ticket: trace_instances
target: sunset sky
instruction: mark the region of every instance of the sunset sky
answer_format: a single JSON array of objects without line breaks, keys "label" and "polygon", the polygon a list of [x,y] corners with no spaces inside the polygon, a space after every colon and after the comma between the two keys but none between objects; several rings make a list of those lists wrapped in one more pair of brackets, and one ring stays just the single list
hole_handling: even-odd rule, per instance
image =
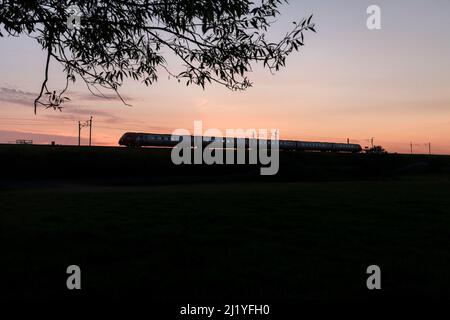
[{"label": "sunset sky", "polygon": [[[19,139],[33,139],[37,143],[48,143],[53,140],[64,145],[77,143],[78,121],[94,117],[93,140],[96,145],[115,145],[122,134],[127,131],[171,133],[176,128],[192,129],[195,120],[202,120],[205,128],[280,129],[280,139],[331,141],[351,141],[366,146],[371,137],[392,152],[408,152],[411,140],[417,153],[429,152],[425,144],[431,141],[433,153],[450,154],[450,4],[448,0],[369,1],[361,0],[292,0],[281,9],[281,15],[269,34],[272,40],[280,39],[292,26],[292,22],[313,13],[318,33],[305,33],[305,45],[299,53],[292,54],[287,61],[287,67],[275,75],[257,66],[249,76],[255,86],[244,92],[233,92],[217,85],[207,86],[204,91],[200,87],[184,86],[161,71],[159,82],[149,87],[130,80],[119,90],[133,107],[124,106],[118,99],[102,99],[91,96],[85,86],[78,82],[67,94],[73,100],[67,104],[63,112],[39,109],[36,116],[33,112],[33,103],[43,79],[45,56],[36,42],[29,38],[0,38],[0,144]],[[366,8],[373,3],[382,8],[382,30],[369,31],[366,26]],[[49,88],[62,89],[64,76],[60,67],[53,62]],[[169,67],[176,69],[180,62],[169,56]],[[86,139],[88,131],[84,130],[82,134]]]}]

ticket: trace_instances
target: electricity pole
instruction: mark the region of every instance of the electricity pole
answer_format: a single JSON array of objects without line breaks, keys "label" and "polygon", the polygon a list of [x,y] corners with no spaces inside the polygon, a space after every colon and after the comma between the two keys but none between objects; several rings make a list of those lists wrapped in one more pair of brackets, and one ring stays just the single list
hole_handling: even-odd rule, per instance
[{"label": "electricity pole", "polygon": [[82,145],[81,144],[81,129],[89,126],[89,146],[91,146],[92,130],[92,121],[93,117],[91,116],[90,120],[84,121],[85,122],[78,121],[78,146]]},{"label": "electricity pole", "polygon": [[414,143],[410,142],[410,149],[412,155],[413,153],[413,144]]},{"label": "electricity pole", "polygon": [[431,155],[431,143],[429,143],[428,146],[429,151],[429,155]]},{"label": "electricity pole", "polygon": [[91,115],[89,122],[89,130],[90,128],[89,133],[89,146],[91,146],[92,129],[92,121],[93,117]]},{"label": "electricity pole", "polygon": [[373,149],[374,146],[374,137],[372,137],[371,140],[371,145]]},{"label": "electricity pole", "polygon": [[80,139],[81,133],[81,123],[82,122],[78,121],[78,146],[82,145],[81,144],[81,137]]}]

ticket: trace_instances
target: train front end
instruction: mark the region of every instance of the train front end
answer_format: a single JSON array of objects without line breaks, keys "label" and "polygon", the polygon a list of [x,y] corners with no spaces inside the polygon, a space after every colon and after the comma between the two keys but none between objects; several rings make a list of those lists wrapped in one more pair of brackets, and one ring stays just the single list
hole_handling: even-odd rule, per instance
[{"label": "train front end", "polygon": [[119,145],[123,146],[132,147],[139,146],[138,139],[138,133],[136,133],[126,132],[119,140]]}]

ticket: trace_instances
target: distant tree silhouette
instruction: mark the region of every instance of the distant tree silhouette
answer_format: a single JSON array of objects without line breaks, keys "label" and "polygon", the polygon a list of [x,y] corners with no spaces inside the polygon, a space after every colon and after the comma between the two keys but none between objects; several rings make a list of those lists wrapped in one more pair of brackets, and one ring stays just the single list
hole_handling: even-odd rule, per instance
[{"label": "distant tree silhouette", "polygon": [[[259,0],[256,4],[249,0],[68,0],[38,0],[34,1],[0,0],[0,37],[27,35],[36,40],[47,53],[44,78],[40,92],[34,103],[35,111],[39,104],[47,108],[61,109],[62,105],[68,98],[62,96],[70,83],[80,77],[92,94],[104,96],[100,88],[112,89],[125,104],[118,91],[125,77],[139,80],[148,86],[158,80],[158,72],[163,70],[170,76],[188,84],[195,84],[204,87],[206,83],[216,82],[233,90],[243,90],[252,85],[246,75],[250,71],[252,62],[260,62],[272,72],[285,65],[286,58],[293,50],[297,51],[304,43],[304,32],[310,30],[316,32],[310,16],[294,23],[293,28],[277,43],[266,41],[265,33],[279,14],[278,8],[286,0]],[[59,92],[47,90],[49,64],[53,60],[61,63],[67,76],[65,88]],[[164,57],[169,51],[180,59],[183,66],[182,72],[172,73]],[[76,17],[80,17],[78,26]]]},{"label": "distant tree silhouette", "polygon": [[381,146],[374,146],[370,148],[366,147],[365,151],[366,153],[375,154],[387,154],[388,152]]}]

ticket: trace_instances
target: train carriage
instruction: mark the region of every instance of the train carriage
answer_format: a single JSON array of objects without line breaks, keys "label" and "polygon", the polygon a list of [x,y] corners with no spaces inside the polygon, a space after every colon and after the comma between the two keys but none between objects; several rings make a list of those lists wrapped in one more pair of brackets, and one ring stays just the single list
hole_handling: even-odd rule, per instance
[{"label": "train carriage", "polygon": [[[180,136],[165,134],[141,133],[127,132],[119,139],[119,145],[130,147],[143,147],[147,146],[152,147],[172,147],[179,143],[183,139],[189,139],[190,144],[193,146],[196,138],[201,138],[203,147],[206,147],[214,142],[215,146],[218,143],[222,144],[224,148],[232,146],[235,148],[244,146],[247,149],[252,148],[253,145],[263,145],[272,146],[272,142],[271,140],[244,138],[220,137],[206,137]],[[293,140],[278,140],[278,149],[283,150],[312,151],[325,152],[346,152],[357,153],[362,151],[360,144],[350,144],[323,142],[291,141]]]}]

